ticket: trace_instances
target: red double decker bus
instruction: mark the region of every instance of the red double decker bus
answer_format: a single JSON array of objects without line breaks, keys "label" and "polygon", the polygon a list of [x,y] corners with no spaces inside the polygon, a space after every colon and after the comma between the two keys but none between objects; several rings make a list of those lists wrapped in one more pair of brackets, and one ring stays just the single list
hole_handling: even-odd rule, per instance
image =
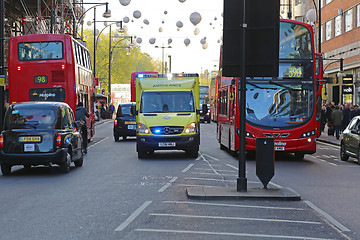
[{"label": "red double decker bus", "polygon": [[79,101],[83,102],[85,108],[89,111],[90,117],[87,121],[89,139],[95,134],[94,115],[94,87],[91,67],[90,54],[87,48],[77,41],[68,35],[54,34],[40,34],[36,35],[25,35],[10,38],[9,47],[9,62],[8,66],[9,78],[9,97],[10,103],[16,102],[37,101],[54,101],[67,102],[74,112]]},{"label": "red double decker bus", "polygon": [[[313,30],[310,25],[300,22],[289,20],[280,20],[279,76],[275,78],[265,77],[254,77],[246,79],[246,149],[249,153],[256,151],[256,138],[261,137],[275,138],[275,151],[294,153],[296,159],[303,159],[304,154],[313,154],[316,150],[316,136],[318,125],[317,117],[318,113],[318,97],[321,93],[321,68],[315,64],[321,61],[315,61]],[[228,149],[235,156],[239,148],[239,124],[238,97],[239,90],[238,79],[221,77],[219,81],[218,100],[218,122],[217,136],[221,149]]]}]

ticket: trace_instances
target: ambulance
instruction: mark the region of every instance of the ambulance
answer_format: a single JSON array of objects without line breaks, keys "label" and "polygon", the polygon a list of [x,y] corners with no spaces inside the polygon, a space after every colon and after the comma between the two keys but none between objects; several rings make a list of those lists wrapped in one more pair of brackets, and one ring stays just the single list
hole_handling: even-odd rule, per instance
[{"label": "ambulance", "polygon": [[136,98],[137,150],[139,160],[145,158],[156,150],[184,150],[191,158],[196,158],[198,154],[200,142],[200,134],[199,117],[200,113],[199,104],[199,74],[183,74],[137,74],[135,78]]}]

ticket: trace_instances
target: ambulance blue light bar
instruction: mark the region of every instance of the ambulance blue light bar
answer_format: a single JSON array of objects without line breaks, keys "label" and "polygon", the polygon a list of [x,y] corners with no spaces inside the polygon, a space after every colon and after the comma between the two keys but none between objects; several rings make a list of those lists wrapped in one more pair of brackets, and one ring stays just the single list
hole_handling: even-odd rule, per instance
[{"label": "ambulance blue light bar", "polygon": [[[139,74],[138,73],[137,78],[169,78],[169,74]],[[174,78],[191,77],[198,77],[200,76],[196,73],[174,73],[170,74],[173,76],[170,76]]]}]

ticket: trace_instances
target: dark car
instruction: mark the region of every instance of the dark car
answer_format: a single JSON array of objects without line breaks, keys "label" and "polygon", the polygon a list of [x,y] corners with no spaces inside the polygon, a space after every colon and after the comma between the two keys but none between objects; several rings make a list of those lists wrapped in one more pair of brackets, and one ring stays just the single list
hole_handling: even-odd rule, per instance
[{"label": "dark car", "polygon": [[0,136],[0,156],[1,170],[4,176],[11,174],[11,167],[15,165],[22,165],[25,167],[56,164],[60,166],[62,172],[66,173],[69,172],[71,162],[74,162],[76,167],[81,167],[83,163],[82,140],[81,135],[78,131],[75,124],[73,111],[66,103],[58,102],[28,102],[24,103],[16,103],[11,105],[6,112],[4,123],[4,129]]},{"label": "dark car", "polygon": [[343,132],[341,136],[341,140],[340,157],[342,161],[346,161],[348,160],[350,156],[358,159],[358,163],[360,164],[360,116],[355,116],[350,122],[346,128]]},{"label": "dark car", "polygon": [[209,123],[211,122],[210,113],[209,108],[210,110],[210,105],[208,104],[203,104],[202,107],[200,114],[200,121],[201,123],[205,123],[205,122]]},{"label": "dark car", "polygon": [[124,104],[119,104],[116,115],[116,119],[114,121],[114,140],[118,142],[120,137],[122,137],[124,141],[128,136],[136,136],[136,116],[132,114],[132,108],[134,109],[136,105],[135,103],[122,103]]}]

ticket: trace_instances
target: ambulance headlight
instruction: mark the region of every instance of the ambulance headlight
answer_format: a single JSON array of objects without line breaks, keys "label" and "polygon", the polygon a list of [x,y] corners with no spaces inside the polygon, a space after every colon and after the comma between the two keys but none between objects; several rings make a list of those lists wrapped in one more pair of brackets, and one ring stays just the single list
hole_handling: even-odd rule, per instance
[{"label": "ambulance headlight", "polygon": [[196,123],[194,122],[190,124],[189,124],[185,130],[185,133],[191,133],[196,132]]},{"label": "ambulance headlight", "polygon": [[144,134],[149,134],[150,132],[148,128],[143,124],[142,123],[138,123],[138,132]]}]

